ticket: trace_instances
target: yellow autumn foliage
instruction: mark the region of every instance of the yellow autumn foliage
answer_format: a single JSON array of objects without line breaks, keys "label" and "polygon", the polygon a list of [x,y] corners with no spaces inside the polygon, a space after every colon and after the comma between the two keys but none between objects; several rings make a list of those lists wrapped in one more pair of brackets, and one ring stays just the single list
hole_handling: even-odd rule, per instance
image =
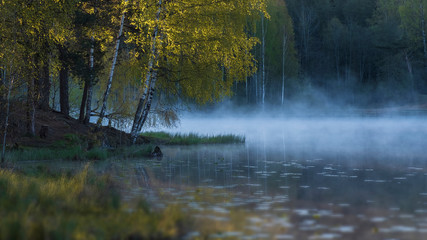
[{"label": "yellow autumn foliage", "polygon": [[[155,67],[159,73],[159,79],[157,83],[157,87],[171,94],[179,94],[184,97],[193,99],[200,103],[215,101],[231,94],[231,87],[234,81],[241,81],[256,71],[254,58],[250,51],[258,43],[258,39],[248,36],[246,31],[247,23],[256,19],[262,14],[268,16],[264,0],[215,1],[211,0],[193,0],[163,1],[152,0],[148,1],[136,0],[129,3],[129,7],[132,14],[129,20],[137,31],[128,33],[128,42],[137,44],[140,52],[146,56],[151,54],[159,54]],[[150,51],[152,34],[157,27],[159,33],[156,40],[158,48],[156,53]],[[147,72],[148,58],[144,57],[141,62]],[[155,17],[160,7],[160,16],[158,21]],[[157,4],[161,2],[161,7]]]}]

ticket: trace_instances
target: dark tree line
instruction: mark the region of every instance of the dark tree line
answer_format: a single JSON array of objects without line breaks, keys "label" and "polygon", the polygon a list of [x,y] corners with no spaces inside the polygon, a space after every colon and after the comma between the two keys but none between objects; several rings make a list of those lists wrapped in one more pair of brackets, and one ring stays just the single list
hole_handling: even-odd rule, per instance
[{"label": "dark tree line", "polygon": [[[427,15],[424,10],[427,5],[426,1],[414,0],[403,1],[395,0],[298,0],[274,1],[268,1],[271,18],[265,24],[259,19],[255,34],[262,40],[253,53],[257,56],[258,73],[248,79],[249,91],[244,83],[237,86],[235,100],[240,103],[246,102],[261,104],[267,102],[275,105],[283,103],[281,96],[284,91],[285,101],[299,100],[318,103],[320,99],[337,103],[363,107],[419,103],[426,99],[427,92],[426,65],[427,55],[425,22]],[[284,39],[280,28],[288,28],[290,38],[285,62],[286,68],[284,72],[281,67]],[[282,90],[283,71],[285,76],[285,91]],[[287,25],[290,20],[292,29]],[[266,46],[263,48],[263,38]]]}]

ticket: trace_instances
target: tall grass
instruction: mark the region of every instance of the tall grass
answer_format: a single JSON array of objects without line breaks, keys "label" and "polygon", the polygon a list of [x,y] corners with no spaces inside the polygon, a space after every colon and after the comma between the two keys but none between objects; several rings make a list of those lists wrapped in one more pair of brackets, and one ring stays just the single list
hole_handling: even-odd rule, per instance
[{"label": "tall grass", "polygon": [[87,166],[74,176],[59,175],[59,177],[51,177],[43,175],[30,176],[6,170],[0,170],[0,239],[131,239],[170,239],[178,237],[181,233],[181,228],[184,217],[176,207],[170,207],[159,213],[150,212],[146,204],[139,204],[131,208],[122,202],[118,191],[119,187],[109,175],[97,176],[89,171],[89,167]]},{"label": "tall grass", "polygon": [[110,155],[106,149],[96,148],[89,150],[85,151],[79,146],[71,146],[64,148],[25,148],[8,152],[7,157],[6,157],[8,161],[36,160],[103,160],[107,159]]},{"label": "tall grass", "polygon": [[153,145],[148,144],[146,145],[138,145],[132,146],[122,147],[115,149],[96,148],[89,150],[85,150],[78,146],[70,146],[62,148],[33,148],[25,147],[21,149],[9,151],[6,156],[6,161],[45,160],[105,160],[111,158],[117,158],[128,159],[137,158],[150,157],[153,150]]},{"label": "tall grass", "polygon": [[202,135],[193,133],[185,134],[177,133],[175,134],[163,132],[146,132],[141,135],[155,142],[160,142],[164,144],[175,145],[186,145],[209,144],[236,144],[245,142],[245,138],[246,137],[232,134],[216,135],[211,136],[207,135]]}]

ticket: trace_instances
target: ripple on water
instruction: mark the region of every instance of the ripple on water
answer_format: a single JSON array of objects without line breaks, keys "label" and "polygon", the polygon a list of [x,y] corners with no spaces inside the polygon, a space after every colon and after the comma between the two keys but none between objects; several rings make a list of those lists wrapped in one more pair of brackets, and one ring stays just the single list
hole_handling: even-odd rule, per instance
[{"label": "ripple on water", "polygon": [[307,209],[296,209],[295,208],[294,213],[300,216],[308,216],[310,213],[311,212]]},{"label": "ripple on water", "polygon": [[372,222],[379,223],[384,222],[388,219],[384,217],[374,217],[369,220]]},{"label": "ripple on water", "polygon": [[250,240],[255,239],[270,239],[270,235],[265,233],[257,233],[259,234],[255,234],[250,236],[246,236],[243,238],[241,239],[246,239]]},{"label": "ripple on water", "polygon": [[339,227],[333,228],[332,230],[337,232],[346,233],[353,233],[355,229],[355,227],[353,226],[341,226]]},{"label": "ripple on water", "polygon": [[324,239],[336,239],[341,238],[342,235],[333,233],[322,233],[324,234],[319,234],[313,235],[309,237],[310,240],[313,239],[311,240]]},{"label": "ripple on water", "polygon": [[389,228],[380,228],[379,231],[385,233],[394,233],[398,232],[403,233],[416,232],[417,230],[417,228],[409,226],[393,226]]},{"label": "ripple on water", "polygon": [[216,213],[223,214],[229,214],[230,211],[224,208],[216,206],[212,207],[209,209]]},{"label": "ripple on water", "polygon": [[279,240],[294,239],[296,238],[292,235],[288,234],[278,234],[280,235],[276,235],[275,234],[274,239]]},{"label": "ripple on water", "polygon": [[211,240],[212,238],[215,239],[219,239],[230,238],[234,238],[239,237],[243,235],[242,232],[226,232],[222,233],[214,234],[210,235]]},{"label": "ripple on water", "polygon": [[405,177],[394,177],[394,180],[407,180],[407,178]]},{"label": "ripple on water", "polygon": [[255,208],[255,210],[262,211],[267,211],[271,209],[271,204],[273,203],[269,202],[264,202],[260,204]]},{"label": "ripple on water", "polygon": [[427,213],[427,209],[417,209],[416,208],[415,213],[420,214],[426,214]]},{"label": "ripple on water", "polygon": [[423,168],[415,167],[408,167],[408,170],[421,171],[423,170]]},{"label": "ripple on water", "polygon": [[262,185],[260,184],[252,184],[248,183],[247,185],[246,183],[246,186],[253,187],[259,187]]}]

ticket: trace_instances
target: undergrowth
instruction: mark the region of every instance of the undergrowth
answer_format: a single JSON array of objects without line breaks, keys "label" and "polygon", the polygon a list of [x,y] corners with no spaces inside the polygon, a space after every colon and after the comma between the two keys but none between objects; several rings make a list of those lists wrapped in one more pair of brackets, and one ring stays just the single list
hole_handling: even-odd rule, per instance
[{"label": "undergrowth", "polygon": [[131,207],[122,202],[118,191],[119,187],[109,175],[98,176],[91,172],[88,165],[83,170],[73,174],[59,174],[53,175],[39,174],[29,175],[8,170],[0,170],[0,239],[132,239],[173,239],[178,237],[182,232],[184,217],[177,207],[171,206],[160,212],[152,212],[144,201]]},{"label": "undergrowth", "polygon": [[7,153],[7,161],[44,160],[105,160],[112,157],[129,158],[138,158],[149,157],[153,149],[153,146],[148,144],[122,147],[113,149],[98,147],[89,148],[88,145],[87,140],[74,134],[66,134],[63,140],[56,142],[49,147],[40,148],[20,146],[18,149],[10,149]]}]

